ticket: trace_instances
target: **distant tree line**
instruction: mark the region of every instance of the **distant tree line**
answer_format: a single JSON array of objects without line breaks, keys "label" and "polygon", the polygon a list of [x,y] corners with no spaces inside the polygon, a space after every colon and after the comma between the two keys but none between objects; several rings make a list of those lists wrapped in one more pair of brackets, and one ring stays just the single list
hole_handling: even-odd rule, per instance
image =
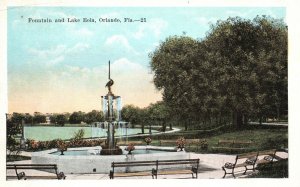
[{"label": "distant tree line", "polygon": [[229,18],[223,21],[219,21],[211,27],[205,38],[201,39],[195,39],[185,36],[172,36],[161,42],[154,52],[150,54],[150,65],[154,73],[154,83],[157,88],[162,91],[163,96],[163,100],[171,115],[184,123],[190,124],[193,121],[205,123],[210,123],[213,121],[220,124],[229,119],[234,126],[240,128],[250,120],[248,119],[261,121],[267,118],[287,118],[288,104],[287,79],[287,27],[283,20],[275,19],[265,16],[261,17],[257,16],[255,19],[251,20],[239,18]]},{"label": "distant tree line", "polygon": [[90,111],[92,112],[88,112],[86,113],[81,111],[70,113],[63,113],[47,114],[43,114],[39,112],[36,112],[32,115],[28,113],[18,113],[14,112],[11,116],[11,120],[10,118],[11,123],[20,124],[24,123],[25,124],[30,124],[32,125],[37,124],[46,123],[46,118],[49,117],[51,125],[52,124],[54,124],[59,126],[63,126],[67,123],[74,124],[79,124],[82,122],[89,124],[93,122],[97,122],[105,120],[104,119],[103,112],[95,110]]}]

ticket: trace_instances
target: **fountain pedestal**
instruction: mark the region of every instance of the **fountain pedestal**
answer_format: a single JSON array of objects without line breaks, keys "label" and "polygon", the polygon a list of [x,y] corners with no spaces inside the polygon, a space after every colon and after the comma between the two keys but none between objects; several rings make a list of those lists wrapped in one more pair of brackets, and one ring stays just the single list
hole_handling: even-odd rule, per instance
[{"label": "fountain pedestal", "polygon": [[109,80],[106,85],[107,88],[108,86],[108,94],[105,96],[104,97],[102,96],[104,109],[108,112],[105,113],[105,117],[108,124],[107,137],[107,141],[106,139],[105,145],[101,145],[102,149],[100,152],[101,155],[117,155],[122,154],[122,149],[121,149],[116,145],[115,140],[114,134],[115,134],[114,124],[112,123],[114,120],[115,119],[114,114],[114,101],[120,98],[120,96],[115,96],[112,92],[111,88],[114,83],[114,82],[110,77],[110,61],[109,64],[109,77],[108,75]]}]

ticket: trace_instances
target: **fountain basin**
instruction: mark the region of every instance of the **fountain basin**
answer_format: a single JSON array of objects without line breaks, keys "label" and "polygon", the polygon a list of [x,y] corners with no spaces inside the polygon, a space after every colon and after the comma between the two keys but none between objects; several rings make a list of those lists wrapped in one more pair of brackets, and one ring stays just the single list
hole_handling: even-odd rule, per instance
[{"label": "fountain basin", "polygon": [[[60,156],[56,149],[54,149],[32,153],[32,164],[57,164],[58,170],[63,172],[67,174],[70,173],[74,174],[93,173],[106,173],[108,174],[111,169],[111,162],[142,161],[148,160],[151,161],[159,160],[180,159],[190,159],[190,154],[184,151],[177,152],[174,147],[147,146],[135,146],[136,148],[130,156],[126,150],[124,150],[125,146],[120,146],[123,150],[123,155],[98,155],[101,149],[100,145],[95,147],[69,148],[67,152],[63,153],[65,154]],[[144,167],[121,168],[114,169],[117,171],[124,171],[130,169],[130,171],[136,171],[151,170],[150,166],[142,166]],[[171,166],[165,166],[168,167],[173,167]]]}]

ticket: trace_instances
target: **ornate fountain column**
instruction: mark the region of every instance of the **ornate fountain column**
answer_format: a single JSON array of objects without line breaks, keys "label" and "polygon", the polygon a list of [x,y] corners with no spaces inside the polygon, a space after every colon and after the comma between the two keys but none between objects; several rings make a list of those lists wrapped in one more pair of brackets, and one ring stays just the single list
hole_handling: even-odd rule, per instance
[{"label": "ornate fountain column", "polygon": [[122,154],[122,150],[117,146],[116,147],[115,138],[115,128],[113,122],[115,120],[114,113],[114,101],[118,101],[117,99],[121,97],[119,96],[115,96],[112,92],[111,88],[114,83],[110,76],[110,60],[109,62],[109,73],[108,77],[109,81],[107,83],[105,87],[108,87],[108,92],[106,96],[102,96],[102,106],[105,118],[105,119],[108,123],[107,136],[106,144],[103,146],[100,154],[110,155],[121,154]]}]

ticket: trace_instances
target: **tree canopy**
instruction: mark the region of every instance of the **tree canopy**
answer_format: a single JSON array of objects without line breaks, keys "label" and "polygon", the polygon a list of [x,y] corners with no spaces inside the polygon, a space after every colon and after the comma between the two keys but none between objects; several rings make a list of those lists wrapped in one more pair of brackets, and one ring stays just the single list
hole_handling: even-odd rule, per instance
[{"label": "tree canopy", "polygon": [[213,116],[225,116],[234,115],[233,123],[239,127],[243,122],[242,119],[246,119],[249,117],[278,117],[287,112],[287,28],[283,21],[266,17],[257,17],[252,20],[237,18],[229,18],[224,21],[219,21],[213,25],[205,38],[201,40],[196,40],[186,36],[172,36],[163,41],[160,45],[154,52],[149,55],[151,59],[150,64],[154,74],[154,83],[157,88],[163,91],[163,98],[166,104],[171,110],[170,112],[183,119],[192,119],[197,120],[209,119]]}]

